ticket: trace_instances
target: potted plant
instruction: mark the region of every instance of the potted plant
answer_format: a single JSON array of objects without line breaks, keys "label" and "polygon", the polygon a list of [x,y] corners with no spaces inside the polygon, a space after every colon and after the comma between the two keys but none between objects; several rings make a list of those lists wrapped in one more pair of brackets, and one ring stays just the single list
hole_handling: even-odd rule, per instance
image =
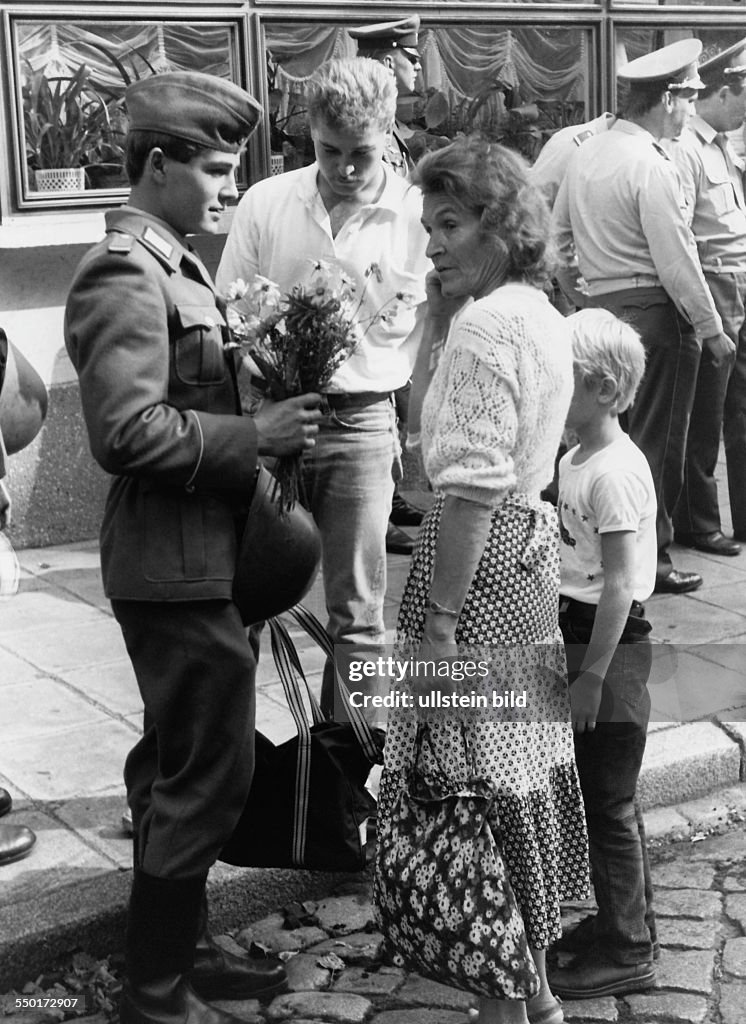
[{"label": "potted plant", "polygon": [[82,63],[72,74],[47,78],[42,71],[29,70],[23,92],[25,147],[28,169],[34,173],[37,191],[82,191],[85,186],[85,170],[102,139],[102,129],[111,123],[108,109],[104,99],[89,85],[90,69]]},{"label": "potted plant", "polygon": [[82,191],[87,183],[94,188],[118,187],[126,183],[124,173],[124,140],[126,133],[126,119],[124,111],[124,89],[145,74],[155,74],[153,66],[140,52],[130,49],[125,56],[129,67],[109,48],[89,41],[86,45],[105,56],[122,80],[122,87],[116,89],[93,85],[91,69],[83,62],[71,74],[46,77],[42,71],[34,71],[28,63],[26,81],[22,89],[26,158],[29,171],[34,174],[36,189],[42,191]]}]

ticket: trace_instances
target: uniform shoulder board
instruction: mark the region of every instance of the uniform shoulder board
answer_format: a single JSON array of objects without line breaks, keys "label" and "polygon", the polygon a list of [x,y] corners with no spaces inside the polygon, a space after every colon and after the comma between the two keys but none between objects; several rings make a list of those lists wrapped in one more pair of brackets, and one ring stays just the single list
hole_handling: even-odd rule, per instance
[{"label": "uniform shoulder board", "polygon": [[108,246],[108,251],[114,253],[129,254],[134,243],[134,239],[132,235],[119,232],[114,232],[111,237]]},{"label": "uniform shoulder board", "polygon": [[594,134],[592,130],[587,129],[574,136],[573,140],[576,145],[579,146]]}]

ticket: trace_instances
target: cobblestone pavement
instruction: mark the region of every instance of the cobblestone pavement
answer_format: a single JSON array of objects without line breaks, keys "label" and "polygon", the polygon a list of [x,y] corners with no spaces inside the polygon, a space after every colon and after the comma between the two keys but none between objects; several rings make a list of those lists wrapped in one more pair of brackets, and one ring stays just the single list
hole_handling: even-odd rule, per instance
[{"label": "cobblestone pavement", "polygon": [[[651,851],[661,947],[656,988],[641,994],[565,1003],[565,1019],[572,1024],[744,1024],[746,1020],[746,831],[741,823],[731,821],[730,830],[714,836],[696,832],[686,840],[654,842]],[[285,959],[290,990],[263,1007],[255,1000],[217,1003],[249,1024],[322,1024],[467,1024],[470,995],[427,980],[381,961],[381,936],[375,929],[370,899],[370,878],[359,875],[319,902],[292,905],[217,940],[237,953],[257,944]],[[6,1015],[2,1024],[45,1024],[53,1019],[39,1010]],[[564,920],[567,925],[587,910],[591,903],[566,906]],[[81,1024],[107,1024],[104,1014],[83,1018]]]}]

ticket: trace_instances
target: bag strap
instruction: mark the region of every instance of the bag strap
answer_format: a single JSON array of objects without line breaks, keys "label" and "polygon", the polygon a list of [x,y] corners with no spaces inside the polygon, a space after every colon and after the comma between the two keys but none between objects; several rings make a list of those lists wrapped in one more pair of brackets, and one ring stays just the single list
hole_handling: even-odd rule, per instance
[{"label": "bag strap", "polygon": [[311,760],[311,733],[302,699],[300,687],[282,635],[281,628],[275,619],[268,620],[271,636],[272,652],[298,734],[291,856],[294,865],[300,867],[304,862],[308,807],[310,792]]},{"label": "bag strap", "polygon": [[[311,733],[298,676],[302,678],[308,694],[314,725],[326,720],[304,674],[296,648],[286,626],[278,618],[268,618],[272,653],[298,734],[293,829],[291,857],[295,866],[302,867],[304,863],[311,776]],[[370,763],[381,763],[382,754],[369,726],[359,710],[351,705],[348,691],[335,667],[335,678],[342,694],[347,700],[351,724],[357,740]],[[333,657],[333,646],[325,629],[311,612],[299,605],[289,611],[294,618],[329,657]]]},{"label": "bag strap", "polygon": [[[270,620],[276,631],[276,642],[282,646],[283,669],[281,669],[276,655],[275,662],[282,678],[282,671],[289,672],[288,660],[295,674],[295,679],[299,676],[305,686],[314,726],[326,720],[319,703],[306,677],[296,648],[285,624],[278,617]],[[298,700],[302,702],[302,697],[299,692]],[[283,684],[287,693],[287,687]]]},{"label": "bag strap", "polygon": [[334,648],[329,634],[313,613],[300,603],[288,610],[287,614],[291,615],[296,621],[324,652],[334,667],[334,678],[339,691],[347,706],[349,719],[357,740],[370,763],[382,763],[382,756],[379,743],[377,743],[370,726],[359,708],[353,706],[349,690],[337,669],[334,657]]}]

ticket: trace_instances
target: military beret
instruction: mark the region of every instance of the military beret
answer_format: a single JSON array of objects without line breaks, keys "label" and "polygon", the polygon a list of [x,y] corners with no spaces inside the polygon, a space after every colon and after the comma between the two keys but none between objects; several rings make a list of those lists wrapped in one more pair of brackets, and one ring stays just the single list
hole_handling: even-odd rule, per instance
[{"label": "military beret", "polygon": [[746,77],[746,37],[731,46],[712,56],[705,55],[705,59],[698,67],[699,75],[707,78],[715,78],[721,76],[734,79]]},{"label": "military beret", "polygon": [[617,71],[617,77],[628,82],[632,85],[657,82],[665,83],[665,88],[672,91],[697,90],[704,88],[704,84],[699,77],[696,62],[702,50],[701,40],[689,38],[675,42],[631,61]]},{"label": "military beret", "polygon": [[420,23],[419,15],[412,15],[404,19],[348,29],[349,35],[358,41],[358,51],[362,56],[367,52],[389,49],[400,48],[417,56],[418,34]]},{"label": "military beret", "polygon": [[138,81],[127,88],[125,95],[130,129],[155,132],[182,139],[210,149],[226,152],[237,152],[261,121],[262,109],[259,103],[244,90],[232,82],[216,76],[195,72],[178,71],[159,74]]}]

